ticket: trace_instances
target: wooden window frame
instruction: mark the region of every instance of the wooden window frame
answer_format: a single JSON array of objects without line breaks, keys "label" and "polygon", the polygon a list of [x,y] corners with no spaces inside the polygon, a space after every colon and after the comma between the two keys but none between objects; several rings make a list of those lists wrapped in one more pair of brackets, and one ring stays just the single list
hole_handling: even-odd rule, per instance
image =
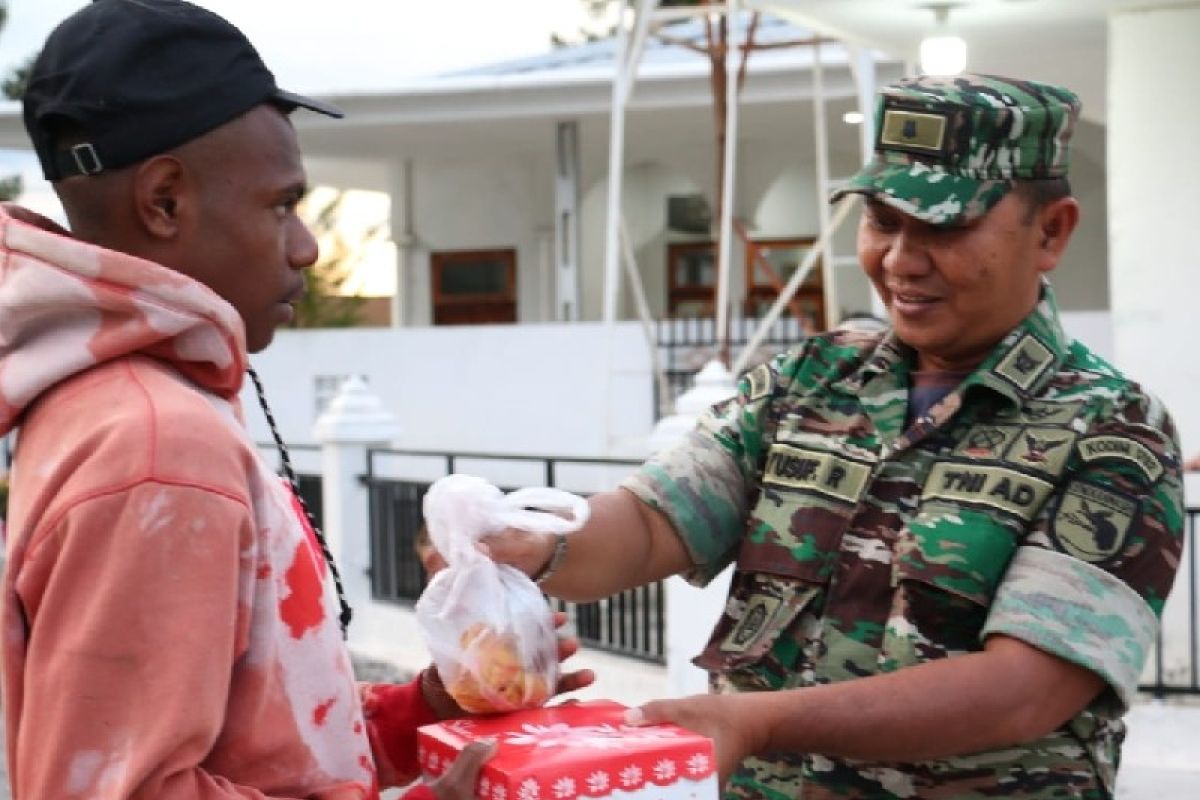
[{"label": "wooden window frame", "polygon": [[[486,249],[431,251],[430,256],[432,315],[434,325],[460,324],[516,323],[516,277],[517,253],[516,248],[492,248]],[[443,290],[443,274],[446,267],[466,261],[475,261],[488,260],[499,262],[504,266],[505,285],[503,291],[491,293],[451,294]],[[477,321],[468,320],[472,316],[484,317]]]},{"label": "wooden window frame", "polygon": [[[781,237],[746,241],[745,253],[745,284],[746,288],[743,312],[748,316],[757,316],[762,305],[770,306],[774,302],[787,278],[780,275],[780,285],[776,286],[761,276],[757,261],[758,251],[763,248],[793,248],[802,247],[811,249],[816,243],[816,237]],[[808,316],[815,331],[825,330],[827,316],[824,304],[823,273],[819,257],[809,276],[796,292],[790,305],[793,315],[800,311],[801,319]]]}]

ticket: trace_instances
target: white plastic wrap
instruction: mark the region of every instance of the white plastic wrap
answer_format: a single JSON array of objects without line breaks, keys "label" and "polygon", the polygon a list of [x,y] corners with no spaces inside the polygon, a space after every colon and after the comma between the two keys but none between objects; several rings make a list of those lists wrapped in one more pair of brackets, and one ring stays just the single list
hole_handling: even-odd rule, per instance
[{"label": "white plastic wrap", "polygon": [[583,498],[552,488],[528,488],[505,494],[484,479],[455,473],[433,483],[424,499],[424,513],[431,540],[449,565],[434,576],[416,604],[417,620],[446,688],[459,705],[471,713],[501,712],[541,706],[552,696],[558,675],[557,645],[552,612],[537,586],[521,570],[494,562],[475,547],[479,539],[508,527],[543,533],[569,533],[584,525],[590,511]]}]

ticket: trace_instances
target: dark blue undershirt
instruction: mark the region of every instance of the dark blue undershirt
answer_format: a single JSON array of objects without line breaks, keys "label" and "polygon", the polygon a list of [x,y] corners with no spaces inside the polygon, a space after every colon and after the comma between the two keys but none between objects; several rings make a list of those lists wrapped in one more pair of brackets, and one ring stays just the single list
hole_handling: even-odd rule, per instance
[{"label": "dark blue undershirt", "polygon": [[912,384],[909,391],[906,427],[911,426],[913,422],[928,413],[930,409],[959,386],[969,373],[928,371],[911,372]]}]

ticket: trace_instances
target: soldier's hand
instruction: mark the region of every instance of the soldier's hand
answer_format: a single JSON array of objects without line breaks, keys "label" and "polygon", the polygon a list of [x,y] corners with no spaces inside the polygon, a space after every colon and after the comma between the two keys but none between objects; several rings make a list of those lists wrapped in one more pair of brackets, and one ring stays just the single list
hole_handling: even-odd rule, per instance
[{"label": "soldier's hand", "polygon": [[737,695],[697,695],[679,699],[654,701],[626,711],[626,723],[635,726],[672,723],[713,739],[720,784],[724,786],[741,761],[748,756],[760,752],[765,732],[759,730],[755,716],[747,712]]},{"label": "soldier's hand", "polygon": [[496,741],[492,739],[481,739],[468,744],[460,753],[446,772],[430,783],[430,787],[438,800],[474,800],[479,773],[483,765],[496,751]]},{"label": "soldier's hand", "polygon": [[497,563],[508,564],[531,576],[538,574],[549,562],[554,552],[557,538],[555,534],[531,532],[515,528],[506,528],[498,533],[481,538],[479,542],[483,551]]}]

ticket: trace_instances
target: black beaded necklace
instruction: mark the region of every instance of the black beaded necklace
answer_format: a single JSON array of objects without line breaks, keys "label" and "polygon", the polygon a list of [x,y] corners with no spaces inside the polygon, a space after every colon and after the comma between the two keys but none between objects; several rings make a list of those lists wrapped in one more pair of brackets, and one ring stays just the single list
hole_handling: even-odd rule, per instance
[{"label": "black beaded necklace", "polygon": [[339,621],[343,636],[345,640],[353,612],[346,599],[339,572],[325,538],[315,518],[300,492],[296,475],[291,464],[288,452],[266,400],[262,383],[254,369],[248,367],[248,372],[254,384],[259,402],[267,421],[281,458],[281,463],[292,492],[301,507],[318,542],[325,561],[328,566],[333,579],[340,608]]}]

